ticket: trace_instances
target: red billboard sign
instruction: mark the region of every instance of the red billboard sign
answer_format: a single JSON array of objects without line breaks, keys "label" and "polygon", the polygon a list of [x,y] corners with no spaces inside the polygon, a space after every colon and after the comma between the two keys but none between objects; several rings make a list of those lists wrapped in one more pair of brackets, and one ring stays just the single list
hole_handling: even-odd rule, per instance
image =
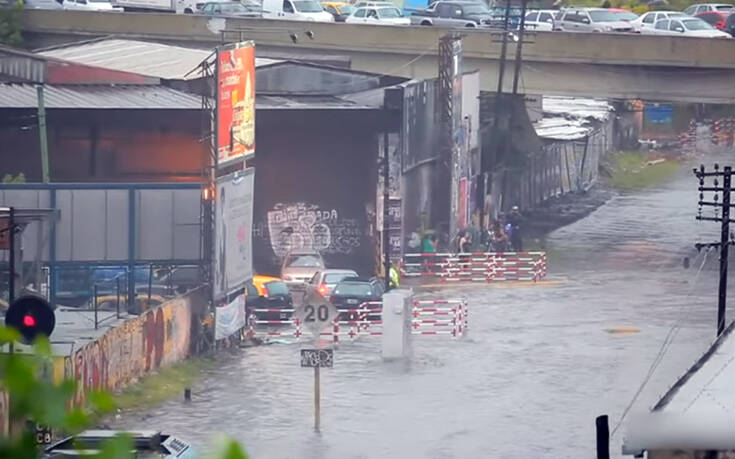
[{"label": "red billboard sign", "polygon": [[217,117],[216,138],[218,161],[219,165],[250,156],[255,153],[255,50],[253,42],[245,42],[218,49],[217,64],[217,102],[216,111]]}]

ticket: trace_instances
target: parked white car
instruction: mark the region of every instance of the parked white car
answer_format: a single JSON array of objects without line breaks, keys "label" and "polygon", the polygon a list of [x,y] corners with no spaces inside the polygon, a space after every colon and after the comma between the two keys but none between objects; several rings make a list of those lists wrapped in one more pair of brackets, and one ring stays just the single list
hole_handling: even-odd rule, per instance
[{"label": "parked white car", "polygon": [[346,18],[345,22],[355,24],[366,24],[403,25],[410,25],[410,19],[404,16],[401,10],[394,6],[373,6],[367,7],[357,8],[350,16]]},{"label": "parked white car", "polygon": [[324,10],[319,2],[312,0],[262,0],[262,14],[263,18],[290,20],[324,22],[334,22],[334,16]]},{"label": "parked white car", "polygon": [[525,21],[525,26],[527,30],[534,31],[552,31],[554,27],[554,16],[559,12],[556,10],[539,10],[535,11],[531,11],[526,14]]},{"label": "parked white car", "polygon": [[731,4],[693,4],[685,9],[684,12],[685,13],[693,16],[700,13],[718,11],[732,11],[735,7]]},{"label": "parked white car", "polygon": [[644,29],[653,29],[656,22],[665,19],[681,19],[691,17],[687,14],[677,11],[651,11],[644,14],[631,22],[634,32],[640,32]]},{"label": "parked white car", "polygon": [[730,38],[729,34],[718,30],[699,18],[685,18],[681,19],[666,19],[656,22],[653,29],[643,29],[642,34],[664,35],[711,38]]},{"label": "parked white car", "polygon": [[62,5],[64,9],[73,10],[100,11],[111,11],[122,12],[124,8],[113,6],[110,0],[64,0]]}]

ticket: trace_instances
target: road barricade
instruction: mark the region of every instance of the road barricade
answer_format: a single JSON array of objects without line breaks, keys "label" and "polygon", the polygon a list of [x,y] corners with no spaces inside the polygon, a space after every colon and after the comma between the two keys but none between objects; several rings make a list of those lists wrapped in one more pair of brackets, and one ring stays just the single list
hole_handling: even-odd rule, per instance
[{"label": "road barricade", "polygon": [[[415,335],[447,335],[453,338],[461,337],[467,332],[468,324],[467,302],[463,299],[454,299],[450,300],[413,300],[412,305],[411,332]],[[323,338],[332,340],[337,345],[342,338],[352,341],[360,337],[382,336],[382,302],[366,302],[353,309],[340,309],[340,316],[329,328],[320,334]],[[247,338],[293,338],[298,342],[303,336],[302,324],[298,318],[278,320],[261,320],[256,317],[256,313],[282,312],[293,312],[293,309],[253,309],[248,321]]]},{"label": "road barricade", "polygon": [[442,253],[427,253],[405,254],[401,268],[403,277],[409,279],[413,278],[422,281],[458,282],[483,282],[524,281],[535,282],[545,277],[547,270],[547,258],[545,252],[475,252],[458,254]]}]

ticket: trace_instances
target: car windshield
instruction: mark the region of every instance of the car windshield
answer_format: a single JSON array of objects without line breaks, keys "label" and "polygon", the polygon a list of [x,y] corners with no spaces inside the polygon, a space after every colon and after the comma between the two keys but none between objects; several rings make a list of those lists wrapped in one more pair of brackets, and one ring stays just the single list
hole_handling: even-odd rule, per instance
[{"label": "car windshield", "polygon": [[403,17],[403,15],[401,11],[397,8],[382,8],[380,9],[379,10],[379,16],[382,18],[398,18]]},{"label": "car windshield", "polygon": [[617,21],[621,20],[619,13],[610,11],[590,11],[589,14],[593,22],[610,22]]},{"label": "car windshield", "polygon": [[232,2],[234,3],[221,3],[220,10],[222,13],[231,14],[243,13],[252,11],[244,6],[243,4]]},{"label": "car windshield", "polygon": [[322,267],[322,262],[318,256],[310,255],[293,255],[288,258],[286,265],[288,267]]},{"label": "car windshield", "polygon": [[352,5],[347,4],[338,7],[340,14],[344,15],[348,15],[352,13],[355,9]]},{"label": "car windshield", "polygon": [[324,278],[324,282],[328,284],[335,284],[339,282],[347,277],[355,276],[355,273],[343,272],[341,273],[330,273],[326,274]]},{"label": "car windshield", "polygon": [[324,11],[320,4],[315,1],[302,0],[298,0],[293,2],[295,7],[297,11],[307,13],[312,13]]},{"label": "car windshield", "polygon": [[485,5],[478,3],[477,4],[467,5],[463,6],[464,13],[467,14],[486,14],[490,11],[489,10]]},{"label": "car windshield", "polygon": [[333,293],[334,295],[351,296],[372,296],[372,291],[370,283],[347,282],[343,282],[338,284]]},{"label": "car windshield", "polygon": [[288,286],[284,282],[278,281],[272,281],[263,285],[267,290],[269,295],[288,295],[289,293]]},{"label": "car windshield", "polygon": [[615,12],[616,16],[617,16],[618,20],[629,21],[631,21],[637,19],[638,17],[637,15],[631,12]]},{"label": "car windshield", "polygon": [[689,19],[681,21],[684,26],[687,30],[714,30],[714,27],[707,23],[701,20],[697,19]]}]

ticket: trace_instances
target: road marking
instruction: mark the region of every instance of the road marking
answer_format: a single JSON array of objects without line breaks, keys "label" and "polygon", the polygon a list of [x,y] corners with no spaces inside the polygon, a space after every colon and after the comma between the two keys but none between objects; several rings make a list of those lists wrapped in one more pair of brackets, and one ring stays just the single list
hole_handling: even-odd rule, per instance
[{"label": "road marking", "polygon": [[628,334],[639,333],[640,329],[636,327],[628,326],[620,326],[618,327],[609,328],[605,329],[605,331],[610,334]]}]

